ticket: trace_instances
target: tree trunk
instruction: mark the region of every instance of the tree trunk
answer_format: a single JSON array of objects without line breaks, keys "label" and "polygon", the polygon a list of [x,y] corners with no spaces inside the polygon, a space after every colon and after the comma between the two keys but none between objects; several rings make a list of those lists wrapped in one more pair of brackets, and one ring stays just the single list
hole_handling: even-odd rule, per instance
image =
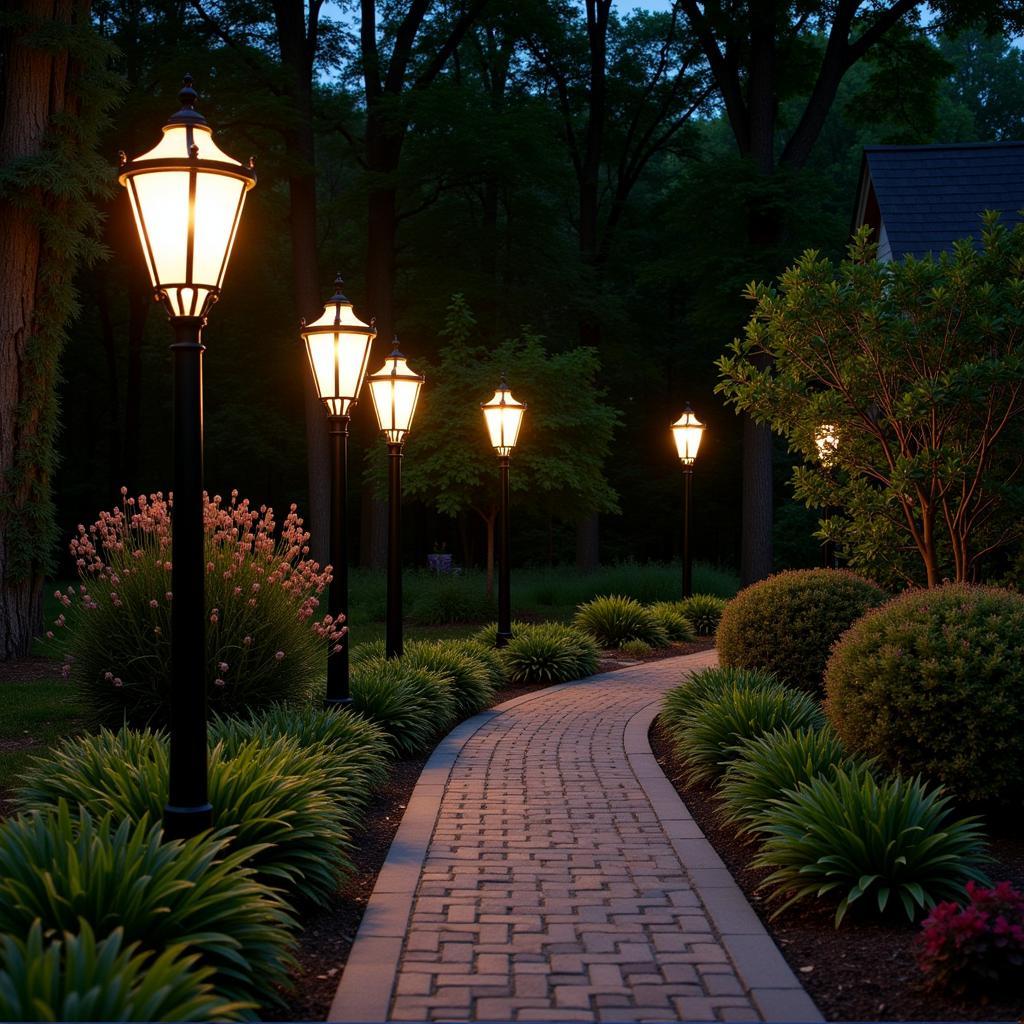
[{"label": "tree trunk", "polygon": [[[0,378],[0,656],[5,660],[26,654],[41,622],[43,538],[30,535],[26,525],[32,521],[31,503],[44,500],[48,487],[48,469],[39,447],[47,445],[44,406],[55,388],[55,360],[45,359],[38,350],[36,312],[46,260],[40,226],[26,203],[0,201]],[[0,165],[39,155],[53,116],[69,111],[66,101],[69,66],[68,52],[50,49],[30,38],[38,22],[72,23],[76,15],[87,16],[88,6],[67,0],[22,0],[16,13],[28,23],[26,28],[9,30],[3,35],[3,107],[0,125]]]}]

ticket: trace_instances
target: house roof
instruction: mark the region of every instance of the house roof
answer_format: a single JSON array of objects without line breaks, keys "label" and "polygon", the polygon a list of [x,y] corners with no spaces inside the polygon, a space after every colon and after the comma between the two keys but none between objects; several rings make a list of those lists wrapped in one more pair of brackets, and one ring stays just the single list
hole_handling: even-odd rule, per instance
[{"label": "house roof", "polygon": [[868,223],[878,231],[883,223],[892,258],[949,250],[956,239],[981,235],[980,214],[986,210],[999,210],[1007,224],[1021,220],[1024,207],[1024,141],[920,146],[865,146],[854,227]]}]

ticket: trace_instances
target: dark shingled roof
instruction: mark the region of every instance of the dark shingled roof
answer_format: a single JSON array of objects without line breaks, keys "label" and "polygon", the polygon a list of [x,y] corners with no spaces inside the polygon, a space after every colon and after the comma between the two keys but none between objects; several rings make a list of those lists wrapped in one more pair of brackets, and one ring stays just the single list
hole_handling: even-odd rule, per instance
[{"label": "dark shingled roof", "polygon": [[1024,204],[1024,141],[923,146],[889,146],[865,147],[856,223],[872,222],[872,197],[865,192],[869,178],[881,217],[894,258],[950,249],[954,240],[980,234],[980,213],[989,209],[1002,212],[1005,224],[1019,221]]}]

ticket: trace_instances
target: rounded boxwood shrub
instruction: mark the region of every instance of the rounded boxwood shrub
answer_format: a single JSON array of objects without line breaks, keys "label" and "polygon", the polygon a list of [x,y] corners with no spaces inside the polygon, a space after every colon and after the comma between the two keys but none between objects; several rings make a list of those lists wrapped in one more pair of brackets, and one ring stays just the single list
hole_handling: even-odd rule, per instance
[{"label": "rounded boxwood shrub", "polygon": [[[341,627],[329,618],[317,618],[318,601],[331,576],[308,558],[308,535],[293,505],[279,531],[272,509],[255,510],[234,494],[227,505],[217,495],[205,503],[206,684],[210,709],[230,714],[305,695],[322,674],[326,651],[341,641]],[[80,584],[55,593],[64,610],[55,622],[66,634],[67,660],[65,668],[93,719],[100,724],[158,725],[166,722],[170,688],[171,525],[168,501],[159,494],[125,497],[122,507],[105,513],[89,529],[81,525],[70,546],[80,574]]]},{"label": "rounded boxwood shrub", "polygon": [[641,640],[653,647],[667,647],[670,641],[666,628],[654,613],[635,599],[618,595],[604,595],[579,605],[573,622],[576,626],[592,635],[603,648],[617,648],[631,640]]},{"label": "rounded boxwood shrub", "polygon": [[836,769],[831,776],[818,776],[772,802],[771,809],[757,829],[765,841],[753,865],[774,870],[763,882],[774,900],[784,900],[776,913],[809,896],[838,895],[837,927],[851,906],[863,907],[869,912],[884,913],[891,907],[900,907],[911,921],[941,899],[959,896],[969,880],[988,883],[981,866],[986,860],[983,834],[976,818],[953,819],[949,796],[917,779],[894,777],[878,782],[867,765]]},{"label": "rounded boxwood shrub", "polygon": [[583,678],[594,673],[598,665],[599,651],[592,637],[575,628],[556,623],[543,623],[519,630],[502,653],[510,681],[519,684],[541,684],[548,685]]},{"label": "rounded boxwood shrub", "polygon": [[715,697],[728,690],[737,689],[763,688],[778,685],[779,680],[773,673],[712,666],[696,672],[684,678],[681,684],[669,691],[664,698],[659,716],[659,722],[673,734],[690,723],[695,709],[708,698]]},{"label": "rounded boxwood shrub", "polygon": [[[229,751],[220,743],[211,748],[209,760],[209,788],[215,828],[230,831],[236,849],[250,851],[249,863],[263,881],[282,888],[292,899],[323,899],[333,893],[350,866],[351,833],[367,795],[366,781],[336,773],[325,750],[301,746],[296,740],[282,736],[266,742],[259,738],[243,741]],[[30,810],[55,806],[62,799],[84,807],[97,815],[111,812],[119,819],[159,821],[161,817],[169,778],[168,743],[164,735],[124,728],[115,734],[109,731],[63,740],[53,751],[33,762],[17,795],[22,806]]]},{"label": "rounded boxwood shrub", "polygon": [[711,636],[715,634],[723,611],[727,603],[726,599],[714,595],[701,593],[693,595],[676,603],[679,609],[690,623],[695,633],[700,636]]},{"label": "rounded boxwood shrub", "polygon": [[811,569],[783,572],[745,588],[723,610],[716,634],[716,645],[721,663],[727,666],[775,671],[782,681],[813,693],[821,694],[823,674],[833,643],[862,615],[885,600],[886,594],[873,583],[846,570]]},{"label": "rounded boxwood shrub", "polygon": [[837,646],[826,671],[826,714],[848,748],[877,758],[882,765],[944,784],[957,798],[968,801],[1019,800],[1024,792],[1024,597],[1018,593],[992,588],[951,585],[901,595],[858,622]]},{"label": "rounded boxwood shrub", "polygon": [[198,954],[184,955],[181,946],[172,946],[159,954],[139,949],[139,943],[125,945],[123,929],[117,928],[98,942],[88,922],[81,921],[76,935],[66,931],[62,937],[44,941],[41,921],[35,920],[25,942],[11,935],[0,936],[0,1019],[10,1021],[113,1021],[126,1022],[187,1021],[208,1022],[240,1020],[244,1010],[256,1008],[253,1004],[233,1003],[217,995],[209,980],[214,970],[197,966]]},{"label": "rounded boxwood shrub", "polygon": [[125,818],[116,825],[110,812],[96,819],[83,808],[74,817],[63,800],[53,809],[8,820],[0,829],[0,933],[27,937],[37,919],[45,933],[78,932],[84,920],[100,940],[121,929],[125,941],[158,953],[173,946],[199,956],[199,965],[213,969],[211,979],[219,996],[251,1005],[274,1001],[274,985],[287,985],[296,922],[275,892],[257,881],[250,863],[254,850],[235,848],[225,831],[184,841],[163,841],[162,828],[145,818],[135,823]]}]

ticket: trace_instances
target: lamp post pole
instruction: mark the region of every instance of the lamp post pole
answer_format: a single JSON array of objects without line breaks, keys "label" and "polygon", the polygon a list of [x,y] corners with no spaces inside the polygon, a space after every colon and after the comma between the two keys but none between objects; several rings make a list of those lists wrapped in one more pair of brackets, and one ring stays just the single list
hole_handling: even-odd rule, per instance
[{"label": "lamp post pole", "polygon": [[683,500],[684,511],[683,518],[682,551],[682,595],[684,599],[692,596],[691,512],[692,508],[692,490],[693,470],[692,465],[683,464],[684,493]]},{"label": "lamp post pole", "polygon": [[[348,619],[347,487],[348,447],[350,416],[328,415],[328,426],[331,458],[330,555],[332,574],[328,597],[329,613],[336,621]],[[351,703],[349,680],[349,644],[346,637],[339,650],[332,651],[328,656],[325,704],[330,707],[340,707]]]},{"label": "lamp post pole", "polygon": [[498,616],[497,647],[505,647],[512,638],[511,622],[509,493],[509,481],[510,459],[509,455],[501,455],[499,459],[500,491],[500,517],[501,525],[499,547]]},{"label": "lamp post pole", "polygon": [[388,442],[389,513],[388,536],[386,643],[386,657],[399,659],[403,654],[403,610],[401,544],[401,511],[403,442]]}]

